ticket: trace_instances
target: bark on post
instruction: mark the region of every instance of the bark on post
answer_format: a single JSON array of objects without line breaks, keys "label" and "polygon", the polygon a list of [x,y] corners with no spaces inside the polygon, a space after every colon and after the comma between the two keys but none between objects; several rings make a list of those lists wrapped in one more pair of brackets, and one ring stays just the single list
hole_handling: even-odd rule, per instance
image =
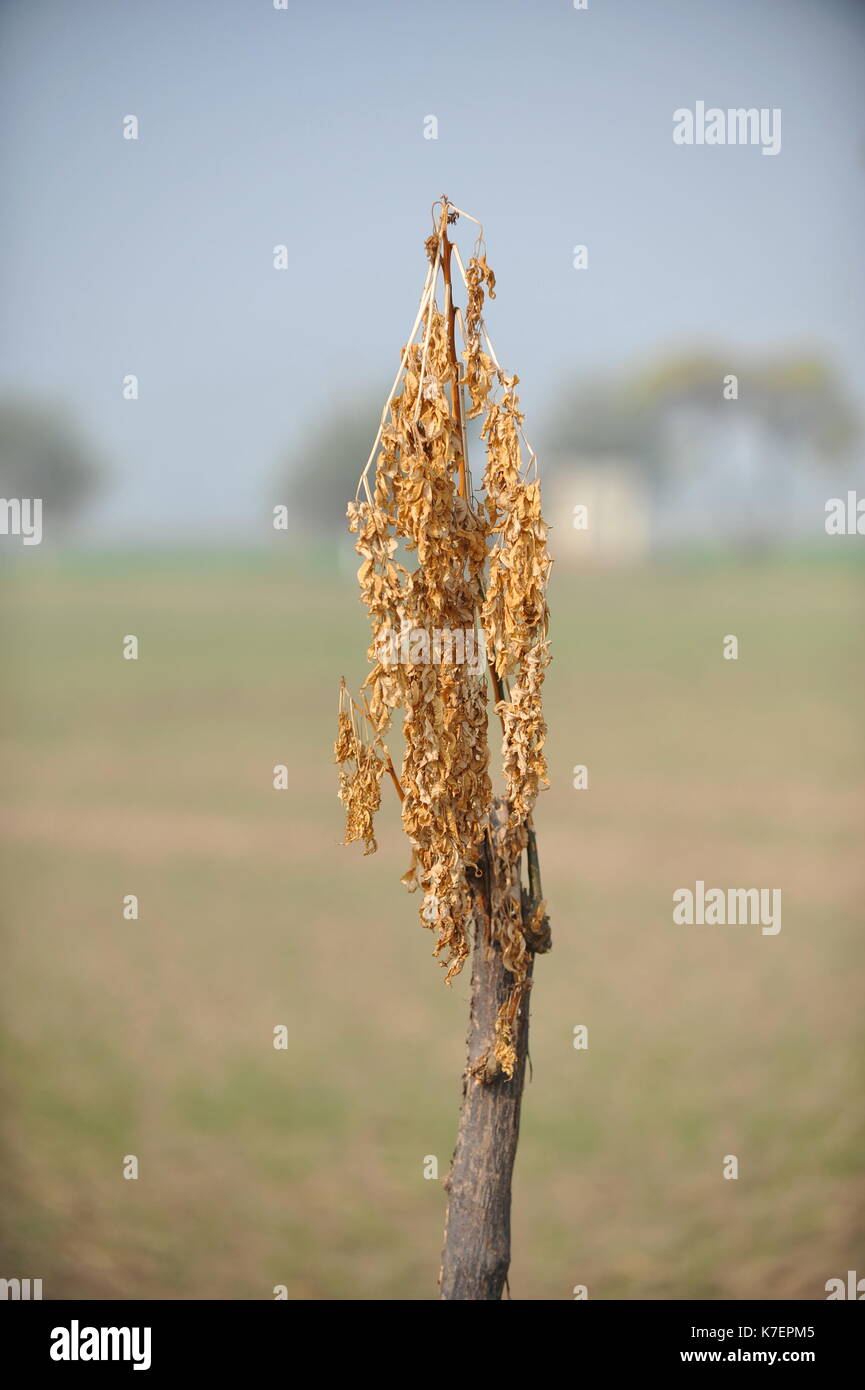
[{"label": "bark on post", "polygon": [[[440,1284],[442,1300],[500,1301],[510,1265],[510,1221],[512,1176],[519,1134],[520,1114],[527,1056],[533,955],[527,970],[528,985],[512,1030],[517,1058],[512,1078],[508,1079],[493,1056],[496,1018],[513,985],[513,976],[505,967],[497,938],[495,915],[490,914],[489,884],[494,881],[496,865],[489,858],[498,854],[508,809],[497,802],[490,816],[491,829],[477,886],[468,1049],[457,1141],[449,1175],[445,1183],[449,1196]],[[523,905],[524,921],[532,922],[533,902],[520,886],[519,868],[512,870],[511,892]],[[545,936],[534,943],[541,951],[549,948],[548,925],[544,923]]]}]

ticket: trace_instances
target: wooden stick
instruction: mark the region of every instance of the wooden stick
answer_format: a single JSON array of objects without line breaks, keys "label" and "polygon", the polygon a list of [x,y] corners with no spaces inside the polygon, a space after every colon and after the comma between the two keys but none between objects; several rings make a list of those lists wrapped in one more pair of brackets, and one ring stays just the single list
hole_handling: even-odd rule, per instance
[{"label": "wooden stick", "polygon": [[[533,959],[529,963],[526,985],[513,1026],[516,1061],[513,1076],[508,1080],[493,1056],[496,1018],[513,990],[514,977],[504,966],[494,919],[489,917],[491,902],[490,884],[496,875],[496,862],[507,821],[507,806],[496,801],[490,816],[491,833],[486,840],[481,876],[474,889],[476,904],[468,1051],[457,1140],[449,1176],[444,1183],[449,1195],[440,1281],[442,1300],[500,1301],[503,1295],[510,1261],[510,1222],[512,1177],[518,1141],[521,1104],[528,1048],[529,1006]],[[511,892],[520,900],[519,868],[512,869]]]}]

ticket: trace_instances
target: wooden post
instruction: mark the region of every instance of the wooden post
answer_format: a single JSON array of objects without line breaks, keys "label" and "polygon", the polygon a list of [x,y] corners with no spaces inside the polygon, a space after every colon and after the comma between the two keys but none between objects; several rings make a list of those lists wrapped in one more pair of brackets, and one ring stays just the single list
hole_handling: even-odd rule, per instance
[{"label": "wooden post", "polygon": [[[442,1300],[500,1301],[503,1295],[510,1261],[510,1221],[512,1176],[518,1140],[521,1104],[528,1047],[529,1011],[533,957],[528,966],[527,987],[512,1029],[517,1058],[513,1076],[508,1080],[493,1056],[496,1017],[514,985],[514,977],[504,966],[493,920],[489,916],[489,889],[496,867],[490,856],[497,856],[508,809],[497,801],[490,816],[491,833],[487,840],[476,897],[481,899],[475,918],[468,1051],[457,1140],[449,1176],[445,1182],[449,1197],[440,1280]],[[518,865],[512,872],[511,890],[518,901],[528,902],[521,890]]]}]

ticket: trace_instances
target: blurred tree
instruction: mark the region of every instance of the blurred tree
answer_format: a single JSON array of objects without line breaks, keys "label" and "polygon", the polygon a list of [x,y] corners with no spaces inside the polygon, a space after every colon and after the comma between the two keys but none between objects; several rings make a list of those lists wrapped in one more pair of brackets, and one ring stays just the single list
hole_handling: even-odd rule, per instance
[{"label": "blurred tree", "polygon": [[102,472],[67,413],[60,405],[29,399],[8,398],[0,402],[0,496],[42,498],[45,518],[56,528],[67,524],[84,506],[98,488]]},{"label": "blurred tree", "polygon": [[728,406],[721,385],[731,374],[737,375],[739,405],[775,436],[810,445],[818,456],[834,458],[849,448],[858,437],[860,421],[838,378],[827,362],[819,357],[789,355],[737,364],[741,355],[733,353],[724,358],[716,354],[696,352],[670,356],[635,377],[631,386],[644,409],[667,412],[680,405],[714,412]]},{"label": "blurred tree", "polygon": [[723,393],[724,380],[734,373],[738,380],[739,409],[781,442],[807,445],[819,458],[834,458],[844,453],[859,438],[859,419],[838,378],[829,365],[817,356],[789,356],[748,361],[739,353],[721,354],[698,350],[663,357],[650,366],[620,377],[599,378],[564,390],[554,411],[545,443],[545,455],[561,460],[585,454],[599,459],[607,455],[625,456],[645,469],[654,481],[663,480],[667,463],[665,444],[668,422],[678,410],[710,414],[730,407]]},{"label": "blurred tree", "polygon": [[644,406],[630,382],[623,378],[596,377],[576,383],[561,392],[545,437],[545,453],[565,456],[580,454],[596,456],[613,455],[635,456],[643,446],[648,420],[644,418]]},{"label": "blurred tree", "polygon": [[381,415],[383,399],[365,398],[346,405],[316,428],[305,445],[294,452],[282,474],[291,494],[303,497],[303,524],[321,533],[345,530],[347,502],[354,497],[358,479],[369,455]]}]

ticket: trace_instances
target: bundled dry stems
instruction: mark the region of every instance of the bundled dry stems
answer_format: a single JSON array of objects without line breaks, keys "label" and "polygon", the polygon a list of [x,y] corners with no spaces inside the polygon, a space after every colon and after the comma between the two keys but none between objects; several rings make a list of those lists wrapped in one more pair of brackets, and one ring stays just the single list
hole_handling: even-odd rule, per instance
[{"label": "bundled dry stems", "polygon": [[[447,229],[462,214],[443,197],[433,208],[433,233],[425,243],[429,266],[420,306],[376,439],[347,516],[362,561],[357,576],[373,634],[368,656],[371,668],[358,703],[341,683],[336,761],[340,766],[340,796],[347,813],[346,843],[362,839],[367,854],[376,850],[373,826],[386,770],[401,800],[403,825],[412,847],[412,863],[402,882],[421,891],[420,920],[437,934],[434,955],[441,958],[450,982],[468,958],[471,924],[482,914],[485,951],[498,949],[513,982],[497,1014],[491,1052],[474,1071],[484,1081],[497,1070],[511,1079],[515,1065],[514,1023],[530,983],[530,959],[550,944],[530,816],[539,790],[547,784],[541,690],[549,658],[545,593],[550,567],[535,456],[526,442],[516,388],[519,380],[501,369],[484,327],[484,299],[495,297],[495,276],[487,264],[481,232],[466,269]],[[501,721],[506,824],[492,854],[487,677],[465,661],[429,659],[429,643],[415,638],[438,632],[473,633],[489,653],[495,710]],[[466,421],[481,416],[486,462],[480,500],[473,491],[467,453]],[[398,776],[384,741],[396,710],[403,710],[404,758]],[[467,287],[464,315],[454,304],[451,273],[454,254]],[[388,637],[401,633],[407,660],[389,660]],[[520,892],[518,864],[528,848],[529,892]],[[457,323],[463,340],[461,362],[456,347]]]}]

